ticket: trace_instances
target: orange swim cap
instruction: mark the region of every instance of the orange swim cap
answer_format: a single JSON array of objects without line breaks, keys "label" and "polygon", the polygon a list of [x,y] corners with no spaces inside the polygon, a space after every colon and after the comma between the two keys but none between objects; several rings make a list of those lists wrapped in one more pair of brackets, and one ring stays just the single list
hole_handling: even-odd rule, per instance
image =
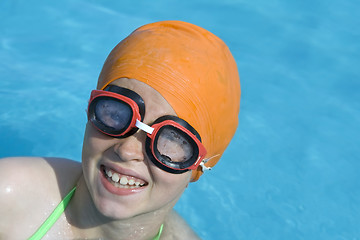
[{"label": "orange swim cap", "polygon": [[[238,115],[241,95],[239,77],[235,61],[228,48],[222,40],[205,29],[189,23],[178,21],[163,21],[142,26],[133,32],[116,46],[109,55],[105,62],[98,81],[98,89],[103,89],[111,82],[122,77],[136,79],[147,84],[159,92],[173,108],[179,117],[187,121],[198,131],[207,150],[207,158],[211,158],[205,165],[210,168],[217,163],[235,133],[238,122]],[[196,181],[202,175],[202,168],[200,167],[192,173],[192,181]]]}]

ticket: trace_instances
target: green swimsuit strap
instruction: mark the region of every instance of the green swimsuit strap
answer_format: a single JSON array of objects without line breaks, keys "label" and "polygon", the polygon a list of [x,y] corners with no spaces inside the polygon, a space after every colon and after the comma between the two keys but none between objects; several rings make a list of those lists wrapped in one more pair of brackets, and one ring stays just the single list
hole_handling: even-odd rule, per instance
[{"label": "green swimsuit strap", "polygon": [[159,240],[163,230],[163,224],[162,224],[157,235],[157,236],[154,237],[153,240]]},{"label": "green swimsuit strap", "polygon": [[74,187],[65,197],[58,205],[47,219],[39,228],[29,239],[30,240],[40,240],[54,224],[58,219],[64,211],[66,208],[74,193],[76,189],[76,187]]},{"label": "green swimsuit strap", "polygon": [[[54,224],[65,210],[73,195],[76,189],[76,185],[65,197],[58,205],[47,219],[38,229],[28,240],[40,240],[48,231]],[[157,235],[152,239],[155,240],[159,240],[163,230],[163,225],[161,225],[160,229]]]}]

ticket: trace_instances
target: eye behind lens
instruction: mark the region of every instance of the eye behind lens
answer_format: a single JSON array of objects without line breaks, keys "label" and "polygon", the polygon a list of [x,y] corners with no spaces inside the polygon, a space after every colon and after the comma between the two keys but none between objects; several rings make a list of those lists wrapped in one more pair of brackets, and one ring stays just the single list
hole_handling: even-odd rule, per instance
[{"label": "eye behind lens", "polygon": [[122,134],[129,126],[131,122],[133,115],[131,107],[126,103],[120,100],[105,96],[101,96],[93,100],[90,104],[88,112],[89,116],[89,120],[101,131],[109,135],[113,136],[117,136]]},{"label": "eye behind lens", "polygon": [[156,135],[153,140],[152,149],[153,154],[155,159],[164,165],[168,166],[169,168],[183,170],[188,168],[194,164],[197,160],[199,152],[198,147],[196,143],[188,134],[177,128],[171,125],[164,125],[158,130]]},{"label": "eye behind lens", "polygon": [[171,165],[167,164],[170,162],[168,161],[161,161],[160,159],[165,159],[161,157],[160,158],[159,160],[159,154],[153,154],[151,146],[152,139],[149,136],[148,138],[147,136],[145,144],[147,146],[145,147],[147,155],[154,165],[163,170],[169,173],[176,174],[180,174],[189,171],[189,170],[180,166],[179,167],[179,163],[174,163]]},{"label": "eye behind lens", "polygon": [[192,158],[193,152],[193,147],[191,143],[189,143],[190,139],[192,142],[192,139],[187,136],[187,134],[175,128],[169,126],[167,127],[163,127],[158,133],[158,137],[156,143],[156,147],[161,156],[166,156],[169,161],[174,162],[185,162]]},{"label": "eye behind lens", "polygon": [[131,120],[132,115],[131,110],[131,108],[126,104],[122,102],[113,100],[102,99],[98,101],[95,107],[95,114],[96,118],[106,126],[115,130],[116,131],[120,131],[126,127],[129,123]]}]

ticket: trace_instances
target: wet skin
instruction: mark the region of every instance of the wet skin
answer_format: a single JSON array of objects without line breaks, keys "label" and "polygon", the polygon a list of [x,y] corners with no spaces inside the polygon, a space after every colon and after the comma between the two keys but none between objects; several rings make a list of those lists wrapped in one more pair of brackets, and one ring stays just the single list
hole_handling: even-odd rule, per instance
[{"label": "wet skin", "polygon": [[[172,208],[183,192],[190,180],[191,175],[191,171],[181,174],[170,174],[156,167],[149,159],[145,151],[145,143],[146,133],[140,130],[133,135],[123,139],[113,138],[102,133],[96,130],[92,125],[88,123],[86,129],[83,151],[83,169],[85,179],[95,204],[101,213],[109,217],[119,219],[124,219],[150,212],[159,210]],[[146,109],[146,113],[143,122],[150,125],[158,118],[165,115],[176,115],[175,111],[159,93],[147,85],[134,79],[118,79],[111,84],[132,90],[138,93],[144,100]],[[141,187],[139,191],[134,191],[134,194],[122,195],[114,194],[108,191],[102,182],[103,175],[102,166],[119,170],[120,174],[133,176],[146,182],[146,186]]]},{"label": "wet skin", "polygon": [[[160,225],[164,224],[162,239],[199,239],[196,235],[181,217],[174,212],[173,207],[189,183],[191,175],[191,171],[181,174],[170,174],[156,167],[148,158],[145,152],[144,145],[146,134],[140,130],[133,135],[123,139],[112,138],[99,132],[88,123],[84,138],[82,163],[58,158],[23,157],[0,159],[0,216],[0,239],[25,239],[31,236],[68,192],[76,185],[77,189],[73,197],[65,211],[43,239],[82,239],[86,238],[97,239],[150,239],[157,234]],[[144,99],[146,106],[146,111],[144,122],[149,125],[160,116],[167,115],[176,115],[173,109],[159,93],[147,85],[136,80],[119,79],[114,84],[135,91]],[[131,178],[140,180],[145,183],[144,186],[129,190],[114,191],[114,187],[104,173],[104,167],[109,168]]]}]

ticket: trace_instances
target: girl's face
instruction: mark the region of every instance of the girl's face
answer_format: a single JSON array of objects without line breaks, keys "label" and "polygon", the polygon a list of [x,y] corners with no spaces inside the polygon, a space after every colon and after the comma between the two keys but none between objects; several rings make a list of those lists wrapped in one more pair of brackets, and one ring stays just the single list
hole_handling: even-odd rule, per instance
[{"label": "girl's face", "polygon": [[[153,164],[146,154],[145,145],[146,133],[140,130],[128,137],[123,139],[113,138],[97,131],[89,122],[86,127],[82,158],[84,177],[93,200],[98,210],[105,216],[117,219],[124,219],[159,210],[167,210],[173,207],[190,181],[191,171],[180,174],[171,174],[160,169]],[[132,79],[126,79],[122,78],[110,83],[131,90],[139,94],[144,100],[146,109],[143,123],[150,125],[158,118],[165,115],[172,115],[176,116],[176,113],[163,97],[154,89],[142,82]]]}]

